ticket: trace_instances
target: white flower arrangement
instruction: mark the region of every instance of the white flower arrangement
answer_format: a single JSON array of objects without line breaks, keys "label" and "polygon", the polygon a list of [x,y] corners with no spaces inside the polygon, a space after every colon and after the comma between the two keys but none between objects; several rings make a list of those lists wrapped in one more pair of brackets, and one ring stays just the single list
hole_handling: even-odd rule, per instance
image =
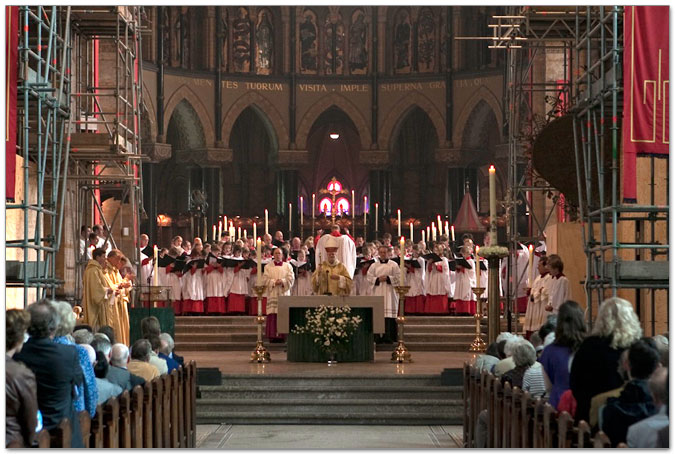
[{"label": "white flower arrangement", "polygon": [[359,316],[352,316],[350,306],[338,307],[322,305],[314,309],[308,309],[305,314],[306,324],[303,326],[296,325],[292,331],[295,334],[309,334],[314,336],[314,343],[318,344],[321,349],[327,352],[334,352],[338,349],[347,345],[362,320]]},{"label": "white flower arrangement", "polygon": [[509,254],[508,248],[502,246],[498,246],[494,245],[496,246],[491,246],[481,247],[478,254],[479,256],[487,259],[495,257],[502,258],[508,256]]}]

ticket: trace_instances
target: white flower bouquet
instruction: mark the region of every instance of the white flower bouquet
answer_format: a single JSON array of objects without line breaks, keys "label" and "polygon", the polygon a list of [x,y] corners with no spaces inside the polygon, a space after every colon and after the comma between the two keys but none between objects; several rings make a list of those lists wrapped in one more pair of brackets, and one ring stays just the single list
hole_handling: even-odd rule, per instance
[{"label": "white flower bouquet", "polygon": [[296,325],[292,331],[295,334],[309,334],[314,336],[314,342],[325,352],[334,354],[340,349],[345,347],[350,341],[353,334],[361,323],[362,319],[358,316],[352,316],[350,306],[338,307],[322,305],[316,308],[307,310],[305,314],[306,324],[303,326]]}]

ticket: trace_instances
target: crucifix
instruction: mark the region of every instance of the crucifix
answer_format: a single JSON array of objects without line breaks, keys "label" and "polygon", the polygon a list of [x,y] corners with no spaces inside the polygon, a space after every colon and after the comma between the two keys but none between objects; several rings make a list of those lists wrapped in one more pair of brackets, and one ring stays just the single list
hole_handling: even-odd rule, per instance
[{"label": "crucifix", "polygon": [[[334,225],[335,222],[335,214],[337,210],[336,203],[336,196],[340,194],[348,194],[348,191],[341,189],[339,192],[335,189],[337,181],[335,177],[333,177],[330,182],[328,186],[329,189],[321,189],[318,193],[325,194],[329,194],[332,196],[331,215],[331,220]],[[353,209],[353,207],[350,208]]]}]

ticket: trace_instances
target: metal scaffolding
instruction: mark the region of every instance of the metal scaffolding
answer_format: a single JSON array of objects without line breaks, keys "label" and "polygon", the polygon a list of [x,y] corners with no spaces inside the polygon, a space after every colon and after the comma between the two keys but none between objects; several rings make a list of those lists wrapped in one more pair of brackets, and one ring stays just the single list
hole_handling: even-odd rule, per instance
[{"label": "metal scaffolding", "polygon": [[[655,335],[656,289],[668,289],[668,269],[669,247],[667,239],[656,237],[657,223],[668,223],[668,205],[655,205],[654,157],[651,158],[650,186],[650,204],[621,204],[619,177],[620,120],[623,107],[623,6],[577,7],[575,30],[576,73],[571,112],[574,116],[574,139],[580,209],[587,265],[585,286],[589,313],[589,322],[592,322],[592,302],[601,303],[607,296],[616,296],[619,289],[635,289],[635,303],[639,316],[641,311],[641,289],[650,289],[651,331]],[[633,242],[621,241],[621,233],[626,233],[635,230]],[[611,141],[611,163],[605,163],[606,141]],[[606,194],[605,178],[611,178],[610,194]],[[667,260],[656,260],[664,255]]]},{"label": "metal scaffolding", "polygon": [[20,210],[23,222],[22,237],[6,240],[6,247],[21,249],[23,260],[7,261],[7,287],[24,287],[24,307],[28,302],[29,288],[36,288],[38,298],[54,296],[57,288],[64,282],[56,278],[56,256],[61,245],[63,229],[64,206],[69,163],[70,115],[70,7],[20,6],[19,11],[19,68],[17,94],[18,153],[23,159],[23,200],[18,203],[7,203],[6,210]]},{"label": "metal scaffolding", "polygon": [[[78,130],[72,134],[72,156],[75,166],[71,178],[77,182],[76,200],[72,201],[78,228],[74,229],[75,245],[79,240],[79,226],[92,224],[96,212],[106,230],[106,239],[116,249],[117,244],[112,232],[116,225],[132,225],[129,233],[134,245],[131,251],[125,251],[140,277],[139,243],[140,217],[142,210],[142,182],[140,116],[142,101],[141,42],[141,22],[142,6],[112,6],[90,7],[73,7],[72,24],[74,36],[74,65],[78,76],[73,87],[75,125]],[[87,260],[76,247],[76,273],[75,296],[80,297],[82,273]],[[104,213],[101,194],[121,201],[112,215]],[[122,210],[125,203],[131,207],[131,222],[124,222]]]}]

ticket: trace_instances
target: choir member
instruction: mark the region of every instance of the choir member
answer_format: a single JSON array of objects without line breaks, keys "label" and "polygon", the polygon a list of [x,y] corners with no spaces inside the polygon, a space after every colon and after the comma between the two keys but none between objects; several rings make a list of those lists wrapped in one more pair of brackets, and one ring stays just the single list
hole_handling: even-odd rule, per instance
[{"label": "choir member", "polygon": [[426,256],[427,264],[425,284],[426,299],[424,305],[424,313],[429,314],[449,314],[448,297],[452,295],[449,264],[447,258],[443,256],[442,246],[439,244],[435,244],[433,253]]},{"label": "choir member", "polygon": [[313,294],[312,291],[310,264],[306,259],[306,253],[302,248],[296,251],[296,259],[291,259],[290,263],[293,266],[296,273],[296,277],[292,292],[292,296],[308,296]]},{"label": "choir member", "polygon": [[208,254],[206,266],[204,269],[205,299],[205,312],[208,314],[225,314],[226,310],[225,297],[225,283],[224,268],[217,258],[214,254]]},{"label": "choir member", "polygon": [[204,313],[204,286],[203,277],[204,261],[196,248],[191,254],[186,266],[187,270],[183,273],[182,290],[183,297],[182,308],[182,314],[191,313]]},{"label": "choir member", "polygon": [[465,244],[461,249],[461,257],[456,260],[454,299],[452,304],[457,314],[471,315],[475,314],[476,306],[475,295],[471,289],[476,286],[475,262],[471,257],[470,246]]},{"label": "choir member", "polygon": [[251,271],[250,267],[244,269],[244,264],[251,263],[242,256],[243,250],[240,246],[236,245],[232,248],[233,255],[229,258],[239,263],[233,267],[227,267],[226,272],[227,279],[230,283],[227,301],[227,310],[228,314],[244,314],[246,311],[246,298],[249,292],[249,278]]},{"label": "choir member", "polygon": [[406,314],[420,314],[424,311],[425,293],[424,285],[425,275],[425,265],[424,260],[421,256],[419,246],[415,243],[412,247],[412,254],[406,258],[406,281],[405,285],[410,287],[405,299],[405,304],[404,308]]}]

